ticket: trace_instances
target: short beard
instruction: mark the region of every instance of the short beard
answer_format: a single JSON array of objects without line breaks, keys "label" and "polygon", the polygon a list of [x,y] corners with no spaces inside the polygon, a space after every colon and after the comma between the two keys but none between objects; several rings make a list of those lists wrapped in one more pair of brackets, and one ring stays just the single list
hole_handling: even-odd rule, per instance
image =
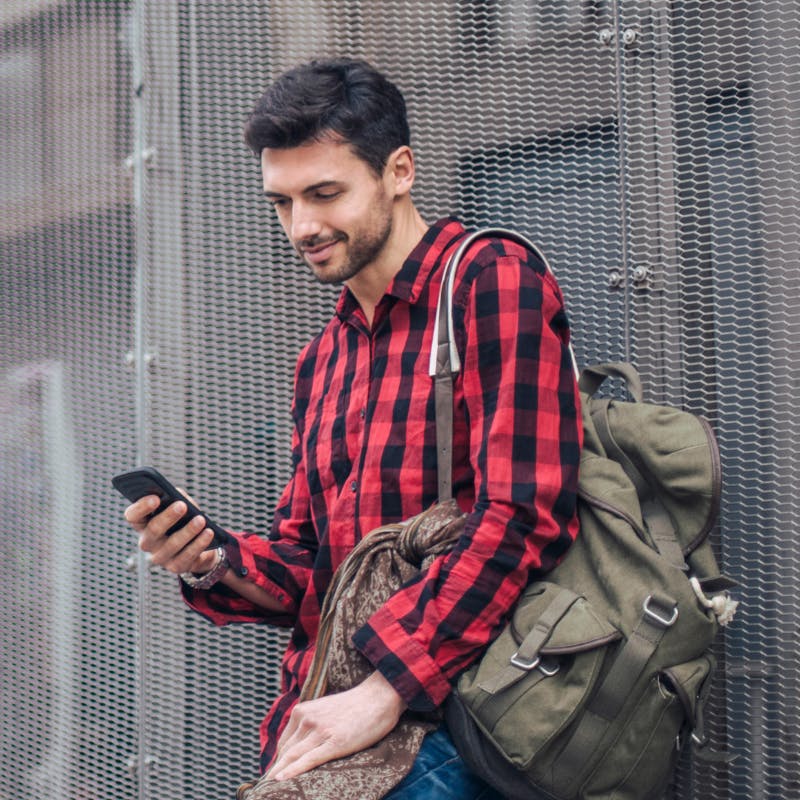
[{"label": "short beard", "polygon": [[311,264],[312,273],[321,284],[339,284],[351,279],[361,272],[368,265],[377,259],[391,235],[393,227],[393,217],[389,214],[382,229],[375,235],[367,237],[361,236],[351,244],[350,237],[339,231],[332,238],[343,243],[348,248],[346,261],[334,272],[329,272],[318,273]]}]

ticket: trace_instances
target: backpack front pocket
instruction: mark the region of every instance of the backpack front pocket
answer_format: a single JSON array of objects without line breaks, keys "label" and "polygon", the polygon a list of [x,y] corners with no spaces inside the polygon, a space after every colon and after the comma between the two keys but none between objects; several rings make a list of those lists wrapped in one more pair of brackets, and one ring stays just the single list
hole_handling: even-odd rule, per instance
[{"label": "backpack front pocket", "polygon": [[585,598],[553,583],[540,582],[530,586],[520,600],[510,624],[490,647],[480,662],[461,677],[458,684],[459,696],[477,725],[507,760],[526,771],[552,740],[571,722],[590,696],[599,676],[610,645],[621,638],[619,631],[595,613]]}]

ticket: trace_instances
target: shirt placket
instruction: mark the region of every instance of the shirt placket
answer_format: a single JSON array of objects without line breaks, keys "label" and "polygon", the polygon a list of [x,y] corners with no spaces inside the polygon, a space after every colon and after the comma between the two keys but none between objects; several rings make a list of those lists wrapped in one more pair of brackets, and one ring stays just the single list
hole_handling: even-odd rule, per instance
[{"label": "shirt placket", "polygon": [[354,528],[355,536],[354,544],[360,539],[361,535],[358,512],[359,492],[361,487],[363,462],[361,456],[365,445],[367,406],[372,376],[372,338],[369,332],[362,324],[353,325],[358,331],[357,341],[356,366],[351,385],[347,389],[348,402],[344,412],[343,427],[351,470],[344,483],[337,503],[338,511],[332,517]]}]

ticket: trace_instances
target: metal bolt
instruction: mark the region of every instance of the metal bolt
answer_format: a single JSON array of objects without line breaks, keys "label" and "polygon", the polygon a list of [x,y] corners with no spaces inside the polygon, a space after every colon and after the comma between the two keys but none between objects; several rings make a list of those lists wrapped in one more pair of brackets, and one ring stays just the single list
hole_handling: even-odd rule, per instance
[{"label": "metal bolt", "polygon": [[[140,155],[142,164],[149,169],[152,169],[155,165],[156,148],[150,147],[143,150]],[[133,172],[135,170],[137,163],[137,157],[135,153],[131,153],[124,160],[124,166],[129,172]]]},{"label": "metal bolt", "polygon": [[598,39],[601,44],[606,45],[610,45],[613,39],[613,30],[609,28],[605,28],[600,30],[598,34]]},{"label": "metal bolt", "polygon": [[141,155],[142,161],[146,167],[152,169],[154,165],[156,153],[156,149],[154,147],[150,147],[143,150]]},{"label": "metal bolt", "polygon": [[649,276],[649,269],[645,266],[638,266],[633,269],[632,274],[632,278],[635,283],[641,283],[645,281]]},{"label": "metal bolt", "polygon": [[629,46],[633,44],[636,40],[638,36],[638,31],[633,28],[628,28],[623,32],[622,39],[624,45]]},{"label": "metal bolt", "polygon": [[[135,756],[131,756],[127,761],[126,768],[131,775],[136,775],[138,771],[138,761]],[[158,757],[153,755],[147,755],[144,759],[144,766],[148,769],[154,769],[158,767],[159,763]]]},{"label": "metal bolt", "polygon": [[[132,349],[125,353],[124,360],[127,366],[131,368],[135,367],[135,353]],[[153,351],[148,351],[144,353],[143,361],[145,365],[149,366],[155,362],[157,357],[156,353]]]},{"label": "metal bolt", "polygon": [[615,269],[609,273],[608,278],[609,283],[610,287],[615,288],[619,287],[623,281],[622,273],[619,270]]},{"label": "metal bolt", "polygon": [[[128,556],[125,560],[125,567],[129,572],[137,572],[140,553],[136,551],[128,555]],[[143,556],[146,566],[153,572],[157,571],[158,567],[152,563],[152,554],[148,553],[144,553]]]}]

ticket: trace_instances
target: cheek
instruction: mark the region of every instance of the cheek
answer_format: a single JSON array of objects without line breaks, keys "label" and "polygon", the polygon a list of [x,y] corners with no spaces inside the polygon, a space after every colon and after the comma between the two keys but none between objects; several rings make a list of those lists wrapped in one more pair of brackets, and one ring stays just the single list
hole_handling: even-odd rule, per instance
[{"label": "cheek", "polygon": [[370,202],[364,204],[360,210],[360,214],[354,218],[354,227],[369,235],[376,235],[385,229],[388,220],[392,214],[392,205],[382,193],[378,193],[370,198]]}]

